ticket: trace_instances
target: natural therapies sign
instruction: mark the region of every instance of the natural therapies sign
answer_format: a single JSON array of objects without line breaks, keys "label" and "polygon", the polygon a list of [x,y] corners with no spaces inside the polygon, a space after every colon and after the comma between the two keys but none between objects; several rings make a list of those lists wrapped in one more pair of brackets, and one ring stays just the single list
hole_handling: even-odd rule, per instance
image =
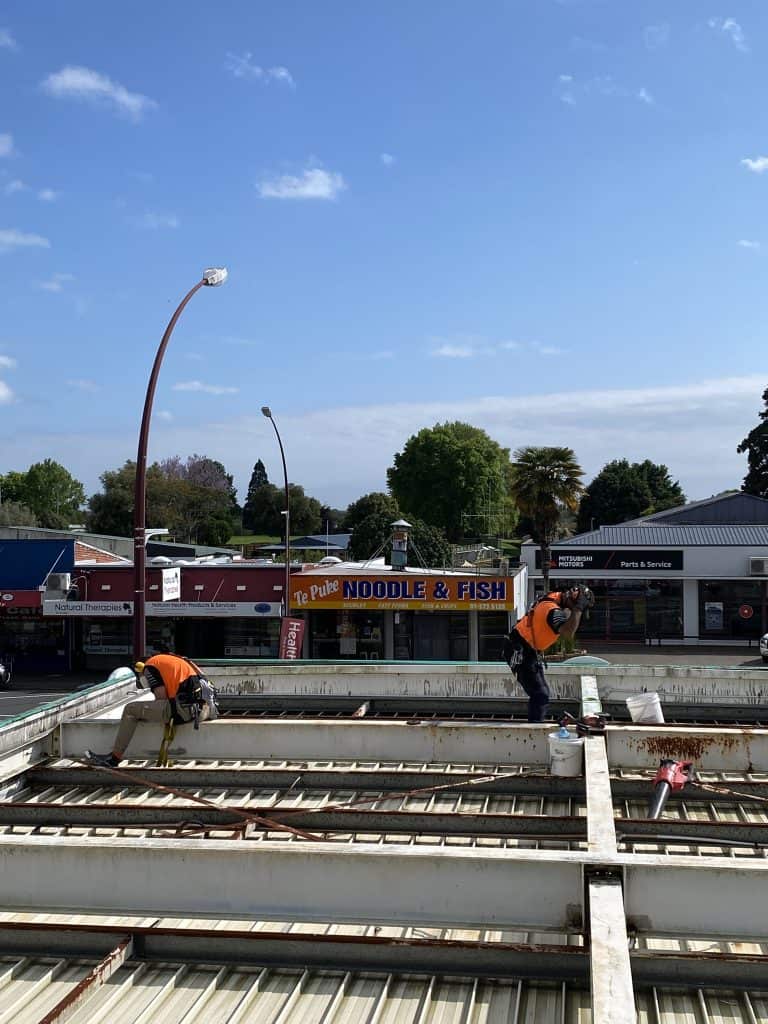
[{"label": "natural therapies sign", "polygon": [[[679,571],[683,570],[683,550],[646,550],[574,549],[567,551],[553,551],[550,568],[570,571],[587,572],[594,570],[610,570],[620,572]],[[541,553],[536,551],[536,567],[541,569]]]},{"label": "natural therapies sign", "polygon": [[508,611],[514,609],[514,594],[513,579],[508,577],[482,578],[477,577],[400,575],[394,576],[326,576],[313,574],[305,576],[296,575],[291,578],[291,606],[295,609],[343,609],[446,611]]}]

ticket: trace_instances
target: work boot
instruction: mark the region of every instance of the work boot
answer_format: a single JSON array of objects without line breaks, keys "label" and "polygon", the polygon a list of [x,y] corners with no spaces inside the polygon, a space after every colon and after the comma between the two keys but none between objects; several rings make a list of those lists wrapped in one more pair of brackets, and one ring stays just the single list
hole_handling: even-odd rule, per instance
[{"label": "work boot", "polygon": [[118,767],[120,762],[112,753],[106,754],[98,754],[88,750],[85,753],[85,759],[87,763],[93,766],[113,768]]}]

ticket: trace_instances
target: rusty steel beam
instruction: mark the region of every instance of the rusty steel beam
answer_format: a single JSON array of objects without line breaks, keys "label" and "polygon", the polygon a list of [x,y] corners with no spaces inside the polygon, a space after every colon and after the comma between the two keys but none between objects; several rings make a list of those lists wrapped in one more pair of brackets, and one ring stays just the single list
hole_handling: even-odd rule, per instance
[{"label": "rusty steel beam", "polygon": [[[311,809],[299,810],[250,806],[241,809],[250,817],[255,816],[299,829],[309,828],[319,832],[378,832],[411,834],[513,836],[547,839],[585,840],[587,832],[587,818],[582,816],[526,815],[486,813],[420,812],[375,810]],[[178,826],[198,825],[207,829],[228,829],[242,825],[245,820],[240,808],[232,806],[210,807],[116,803],[0,803],[0,826],[16,826],[73,828],[78,827],[171,829]]]},{"label": "rusty steel beam", "polygon": [[[354,934],[206,928],[171,928],[167,927],[45,923],[0,921],[0,956],[104,958],[127,936],[134,942],[131,962],[226,965],[349,970],[382,970],[403,973],[429,973],[558,980],[587,985],[589,977],[588,948],[577,946],[415,938],[392,938]],[[629,953],[635,988],[666,986],[693,988],[763,989],[768,972],[768,956],[756,954],[657,952],[642,950]]]},{"label": "rusty steel beam", "polygon": [[[23,776],[16,776],[12,783],[16,789],[21,778],[35,788],[54,786],[79,787],[99,789],[110,786],[147,789],[147,781],[182,789],[214,789],[241,790],[334,792],[339,790],[369,792],[402,792],[439,787],[447,792],[476,791],[485,794],[503,794],[529,798],[586,799],[585,777],[570,778],[551,776],[546,771],[523,772],[497,767],[489,774],[450,769],[446,771],[423,771],[399,770],[393,766],[367,769],[349,768],[340,763],[335,769],[298,768],[134,768],[121,766],[119,781],[107,771],[96,768],[45,765],[28,769]],[[759,802],[768,799],[768,782],[745,781],[709,784],[714,788],[704,789],[692,782],[685,787],[683,798],[686,803]],[[637,801],[645,805],[652,789],[652,780],[658,764],[648,764],[648,779],[610,777],[612,799]]]},{"label": "rusty steel beam", "polygon": [[124,938],[99,961],[78,984],[60,999],[58,1003],[39,1020],[38,1024],[62,1024],[75,1014],[92,996],[94,991],[104,985],[115,972],[128,960],[133,957],[133,938],[129,935]]}]

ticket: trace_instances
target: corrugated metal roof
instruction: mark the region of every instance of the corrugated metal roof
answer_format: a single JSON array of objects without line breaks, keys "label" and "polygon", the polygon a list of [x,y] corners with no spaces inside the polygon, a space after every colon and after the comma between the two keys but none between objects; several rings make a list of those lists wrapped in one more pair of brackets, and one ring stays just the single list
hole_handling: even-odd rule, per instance
[{"label": "corrugated metal roof", "polygon": [[619,546],[658,547],[709,546],[741,546],[768,549],[768,526],[709,526],[631,525],[602,526],[597,530],[556,542],[552,548],[556,550],[564,546],[615,547]]},{"label": "corrugated metal roof", "polygon": [[[403,976],[358,972],[193,966],[181,964],[156,965],[129,961],[67,1019],[73,1024],[135,1024],[142,1022],[229,1024],[244,1020],[267,1024],[361,1024],[373,1021],[382,1024],[472,1024],[499,1022],[511,1024],[550,1024],[556,1022],[585,1022],[591,1018],[589,993],[561,985],[425,976]],[[4,983],[0,1024],[37,1024],[94,965],[91,961],[26,958],[17,960],[0,959],[0,983]]]},{"label": "corrugated metal roof", "polygon": [[[68,1019],[73,1024],[137,1024],[143,1022],[225,1024],[252,1021],[264,1024],[421,1024],[586,1024],[592,1020],[590,993],[572,985],[535,982],[315,970],[207,966],[178,963],[152,964],[128,961],[102,986],[93,990]],[[637,1021],[641,1024],[763,1024],[768,1018],[768,996],[765,992],[651,988],[636,994]],[[37,1024],[96,964],[90,960],[30,958],[0,958],[0,980],[3,996],[0,1024]]]}]

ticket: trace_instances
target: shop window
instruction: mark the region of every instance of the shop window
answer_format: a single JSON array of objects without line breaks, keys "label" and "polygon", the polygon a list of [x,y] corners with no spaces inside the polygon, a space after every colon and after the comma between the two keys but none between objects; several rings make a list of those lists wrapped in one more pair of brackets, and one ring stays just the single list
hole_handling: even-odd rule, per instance
[{"label": "shop window", "polygon": [[257,618],[234,618],[226,621],[224,632],[224,656],[234,658],[279,658],[279,642],[280,622],[279,618]]},{"label": "shop window", "polygon": [[132,650],[132,620],[116,618],[98,619],[84,618],[82,632],[82,642],[83,652],[87,655],[130,655]]},{"label": "shop window", "polygon": [[501,660],[503,640],[509,629],[507,612],[479,612],[478,616],[479,638],[479,660],[489,662]]},{"label": "shop window", "polygon": [[350,611],[329,612],[319,611],[312,613],[310,620],[310,647],[313,658],[328,660],[348,659],[363,660],[381,660],[384,656],[383,622],[384,612]]},{"label": "shop window", "polygon": [[765,592],[763,582],[755,580],[716,580],[699,582],[699,631],[701,637],[732,639],[758,639],[764,631],[765,613]]},{"label": "shop window", "polygon": [[449,621],[448,635],[449,639],[449,660],[458,661],[467,661],[469,656],[469,616],[465,613],[450,613],[448,617]]},{"label": "shop window", "polygon": [[394,612],[394,628],[393,632],[394,640],[394,659],[399,660],[413,660],[413,644],[414,614],[409,611]]},{"label": "shop window", "polygon": [[583,639],[626,641],[643,640],[647,637],[677,638],[683,635],[683,601],[682,582],[677,580],[620,579],[612,580],[599,579],[594,580],[587,579],[578,581],[594,590],[595,605],[581,621],[577,635]]}]

